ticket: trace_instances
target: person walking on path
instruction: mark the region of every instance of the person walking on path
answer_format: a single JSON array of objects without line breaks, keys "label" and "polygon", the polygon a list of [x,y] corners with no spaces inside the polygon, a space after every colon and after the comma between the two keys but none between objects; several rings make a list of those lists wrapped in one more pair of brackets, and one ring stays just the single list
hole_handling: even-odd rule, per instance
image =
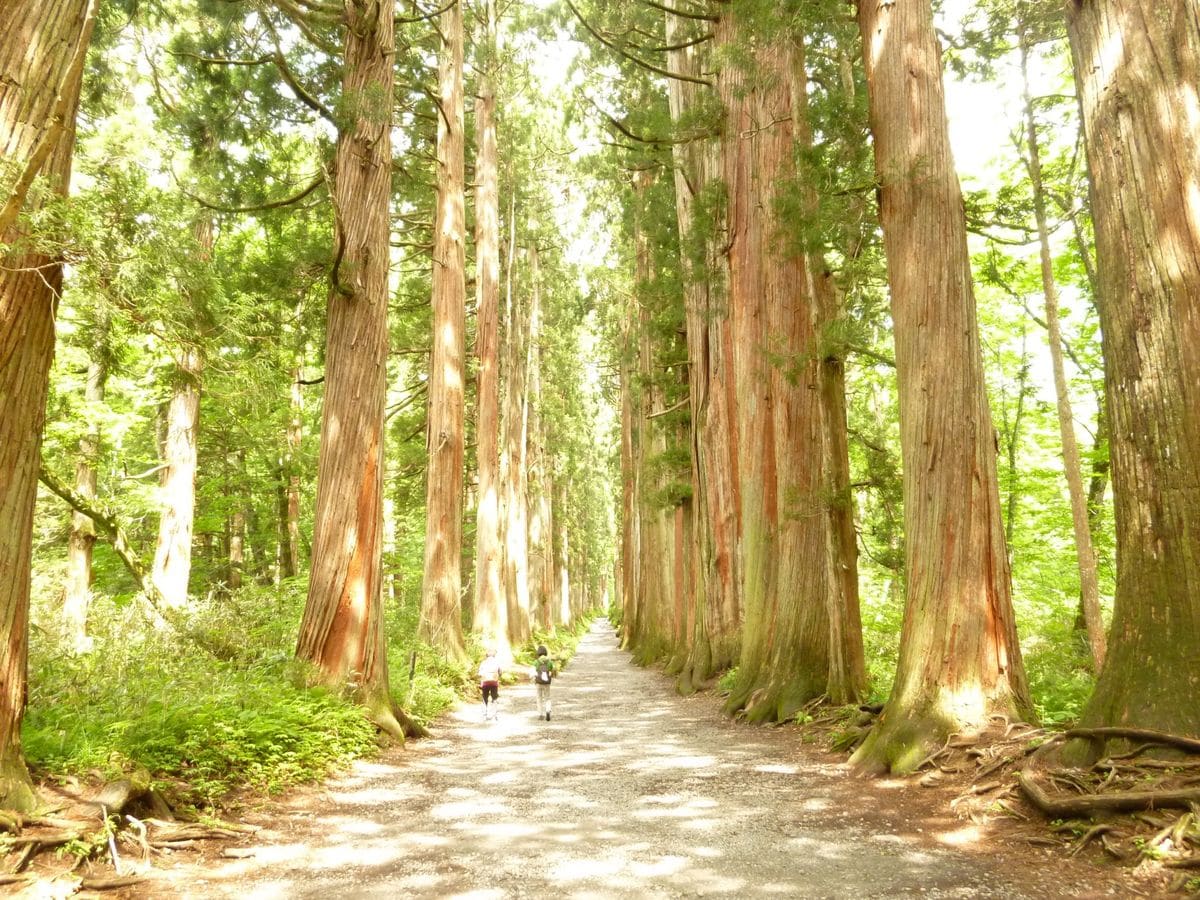
[{"label": "person walking on path", "polygon": [[484,721],[495,718],[498,707],[499,684],[502,673],[501,667],[496,655],[496,649],[489,649],[478,670],[483,704]]},{"label": "person walking on path", "polygon": [[551,718],[551,711],[550,688],[557,669],[555,662],[549,655],[547,649],[544,645],[539,645],[537,649],[537,656],[534,666],[532,678],[536,685],[539,719],[543,718],[548,722]]}]

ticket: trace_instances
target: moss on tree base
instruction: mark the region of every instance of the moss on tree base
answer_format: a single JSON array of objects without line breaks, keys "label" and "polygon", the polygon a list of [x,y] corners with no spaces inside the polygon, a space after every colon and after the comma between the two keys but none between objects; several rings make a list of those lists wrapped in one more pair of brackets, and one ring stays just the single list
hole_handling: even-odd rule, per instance
[{"label": "moss on tree base", "polygon": [[23,760],[18,756],[6,753],[6,757],[0,763],[0,808],[24,813],[35,812],[40,804],[31,777]]},{"label": "moss on tree base", "polygon": [[939,716],[928,714],[914,716],[894,715],[888,716],[886,710],[862,744],[851,756],[849,764],[862,774],[880,775],[884,774],[905,775],[915,771],[954,729],[951,723]]}]

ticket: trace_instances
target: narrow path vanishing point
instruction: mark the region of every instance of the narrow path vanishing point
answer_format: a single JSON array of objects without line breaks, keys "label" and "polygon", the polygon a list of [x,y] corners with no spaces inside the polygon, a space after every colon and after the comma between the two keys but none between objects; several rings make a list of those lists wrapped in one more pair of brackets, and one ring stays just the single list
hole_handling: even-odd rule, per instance
[{"label": "narrow path vanishing point", "polygon": [[359,764],[352,773],[329,784],[323,801],[275,813],[248,858],[221,861],[204,871],[168,871],[143,896],[291,898],[588,898],[765,897],[833,898],[894,897],[1091,897],[1115,890],[1077,863],[1026,850],[1015,858],[977,853],[955,844],[954,835],[971,834],[971,825],[947,816],[936,825],[889,808],[889,783],[848,778],[840,767],[799,746],[794,729],[755,728],[724,719],[712,697],[679,698],[660,672],[638,668],[620,651],[610,624],[598,621],[553,689],[552,722],[538,720],[531,683],[506,687],[498,721],[483,723],[479,706],[463,706],[438,724],[437,735],[385,760]]}]

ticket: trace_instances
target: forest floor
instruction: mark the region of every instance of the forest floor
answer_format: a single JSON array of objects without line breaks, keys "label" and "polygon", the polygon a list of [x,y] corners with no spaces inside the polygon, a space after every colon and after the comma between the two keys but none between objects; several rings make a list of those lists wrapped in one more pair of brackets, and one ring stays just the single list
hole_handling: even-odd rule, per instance
[{"label": "forest floor", "polygon": [[[1162,881],[1152,870],[1110,867],[1031,842],[1046,834],[1044,821],[1005,818],[979,825],[950,811],[954,785],[920,786],[917,780],[861,779],[851,776],[840,757],[801,741],[795,728],[758,728],[727,719],[712,694],[680,698],[662,673],[637,667],[619,648],[611,625],[600,620],[581,643],[576,656],[553,687],[553,720],[541,721],[529,682],[504,688],[498,720],[484,723],[479,706],[463,705],[437,724],[435,736],[360,763],[340,778],[244,812],[243,822],[260,830],[235,841],[199,841],[196,847],[156,855],[141,884],[102,895],[132,898],[462,898],[466,900],[543,897],[592,898],[760,897],[827,898],[907,897],[1022,898],[1161,896]],[[54,897],[44,881],[38,897]]]}]

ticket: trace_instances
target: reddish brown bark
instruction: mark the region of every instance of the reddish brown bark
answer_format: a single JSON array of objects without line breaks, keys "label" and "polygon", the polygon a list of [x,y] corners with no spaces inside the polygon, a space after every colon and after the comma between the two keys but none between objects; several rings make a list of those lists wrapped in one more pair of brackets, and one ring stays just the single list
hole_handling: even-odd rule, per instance
[{"label": "reddish brown bark", "polygon": [[463,49],[463,5],[458,2],[442,14],[440,25],[443,37],[439,69],[438,164],[432,277],[433,337],[429,376],[428,451],[425,558],[419,637],[452,658],[465,658],[460,596],[461,589],[464,437],[465,247]]},{"label": "reddish brown bark", "polygon": [[[789,193],[815,205],[811,189],[797,182],[793,159],[798,144],[806,139],[807,104],[800,42],[784,28],[770,40],[759,40],[744,58],[727,62],[719,73],[718,88],[728,116],[723,145],[725,180],[728,190],[729,299],[734,349],[740,465],[741,585],[745,619],[737,680],[726,707],[756,721],[788,719],[806,702],[823,696],[843,702],[856,700],[865,684],[853,575],[853,556],[845,558],[845,521],[838,507],[837,479],[845,477],[844,411],[836,394],[842,383],[829,368],[821,350],[822,328],[834,309],[821,258],[806,254],[777,213]],[[745,45],[751,35],[766,31],[766,23],[729,11],[724,12],[716,32],[720,45]]]},{"label": "reddish brown bark", "polygon": [[1142,0],[1068,2],[1068,28],[1082,110],[1096,235],[1097,303],[1103,333],[1117,547],[1117,581],[1108,657],[1081,721],[1086,725],[1128,725],[1200,737],[1200,486],[1200,287],[1200,122],[1195,91],[1200,81],[1200,9],[1195,2],[1166,4]]},{"label": "reddish brown bark", "polygon": [[[712,216],[712,210],[696,208],[710,199],[721,176],[718,141],[711,139],[697,139],[673,144],[676,208],[682,250],[680,261],[683,270],[691,425],[690,439],[692,484],[690,539],[688,655],[680,671],[679,688],[686,693],[733,664],[737,658],[740,617],[736,566],[737,516],[733,483],[738,477],[736,445],[728,398],[732,386],[731,355],[727,352],[729,321],[723,294],[726,271],[717,230],[703,220]],[[707,42],[693,43],[700,23],[666,13],[666,44],[678,48],[668,53],[668,69],[698,78],[711,65]],[[667,86],[672,120],[681,128],[700,103],[708,102],[711,90],[694,82],[672,79]]]},{"label": "reddish brown bark", "polygon": [[496,10],[494,0],[487,0],[483,7],[482,72],[475,104],[476,158],[475,240],[476,250],[478,390],[477,448],[479,497],[477,509],[476,596],[472,625],[488,645],[497,647],[502,660],[512,656],[507,643],[507,611],[502,586],[502,555],[498,479],[499,455],[499,199],[494,76],[496,44]]},{"label": "reddish brown bark", "polygon": [[896,683],[880,720],[854,759],[863,768],[908,771],[926,756],[930,745],[956,730],[982,729],[994,713],[1016,718],[1030,716],[1031,706],[1012,612],[1010,580],[997,485],[995,439],[985,391],[961,193],[950,152],[938,48],[929,0],[863,0],[859,7],[892,304],[901,417],[907,595]]},{"label": "reddish brown bark", "polygon": [[549,628],[551,624],[551,595],[553,579],[551,494],[553,489],[547,442],[547,423],[542,411],[544,399],[542,389],[543,292],[539,250],[535,246],[530,248],[528,258],[532,283],[531,296],[527,378],[527,456],[528,464],[527,492],[530,614],[540,628]]},{"label": "reddish brown bark", "polygon": [[342,95],[355,120],[339,133],[334,198],[336,240],[340,259],[329,301],[325,382],[311,574],[296,656],[313,664],[318,680],[335,689],[349,690],[359,697],[380,727],[402,738],[389,691],[381,596],[382,456],[388,346],[387,319],[391,178],[390,103],[377,100],[393,96],[393,0],[366,7],[347,2]]},{"label": "reddish brown bark", "polygon": [[514,293],[512,283],[515,248],[515,220],[511,223],[506,312],[505,347],[506,376],[503,425],[504,447],[501,465],[501,498],[504,533],[504,584],[508,622],[508,635],[510,644],[523,644],[530,636],[530,606],[528,536],[527,406],[526,389],[528,366],[528,320],[518,294]]},{"label": "reddish brown bark", "polygon": [[26,701],[28,633],[33,516],[40,464],[40,451],[54,340],[54,317],[62,282],[61,262],[19,247],[24,235],[17,217],[27,201],[25,178],[44,176],[52,192],[65,194],[70,176],[75,117],[80,91],[83,60],[92,32],[98,3],[81,0],[11,0],[0,17],[0,158],[15,164],[20,176],[0,215],[0,400],[0,807],[29,810],[36,800],[21,748],[20,731]]}]

